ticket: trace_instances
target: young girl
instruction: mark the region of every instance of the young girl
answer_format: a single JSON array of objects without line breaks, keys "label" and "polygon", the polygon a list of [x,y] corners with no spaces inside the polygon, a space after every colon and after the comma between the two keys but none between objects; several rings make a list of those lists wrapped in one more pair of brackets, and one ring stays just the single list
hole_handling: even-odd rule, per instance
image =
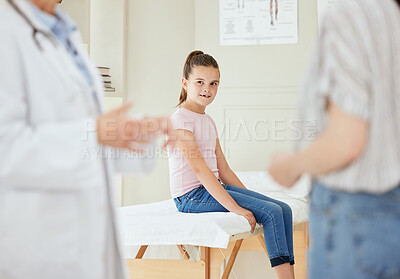
[{"label": "young girl", "polygon": [[279,278],[292,279],[294,275],[293,233],[292,228],[292,213],[290,207],[284,203],[267,197],[247,189],[241,182],[230,168],[225,158],[220,145],[215,124],[211,117],[205,113],[206,106],[212,103],[217,93],[220,78],[219,65],[213,57],[200,51],[193,51],[188,55],[183,69],[182,88],[177,111],[171,117],[177,135],[176,148],[170,151],[169,161],[170,169],[170,180],[171,194],[179,211],[187,213],[218,212],[233,212],[246,218],[251,226],[251,232],[253,232],[257,221],[263,225],[265,242],[272,266],[275,270]]}]

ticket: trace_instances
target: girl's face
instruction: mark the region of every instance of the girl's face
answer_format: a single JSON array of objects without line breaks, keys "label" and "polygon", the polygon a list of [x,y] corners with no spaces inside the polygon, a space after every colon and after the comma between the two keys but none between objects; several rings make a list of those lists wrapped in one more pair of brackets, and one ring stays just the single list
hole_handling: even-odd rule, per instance
[{"label": "girl's face", "polygon": [[188,79],[182,78],[182,84],[183,88],[187,91],[187,98],[186,103],[192,107],[196,107],[200,109],[204,112],[205,107],[211,103],[214,99],[217,93],[218,88],[219,84],[219,76],[220,78],[219,70],[213,67],[196,66],[192,68],[192,73],[190,74]]}]

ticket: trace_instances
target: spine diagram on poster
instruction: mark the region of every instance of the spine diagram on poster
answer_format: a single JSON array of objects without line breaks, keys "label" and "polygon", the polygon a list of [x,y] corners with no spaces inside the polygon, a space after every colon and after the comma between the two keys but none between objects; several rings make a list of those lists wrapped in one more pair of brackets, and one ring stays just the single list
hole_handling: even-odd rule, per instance
[{"label": "spine diagram on poster", "polygon": [[275,21],[278,21],[278,0],[270,0],[270,10],[271,24],[273,27],[274,23],[274,9],[273,5],[275,2]]}]

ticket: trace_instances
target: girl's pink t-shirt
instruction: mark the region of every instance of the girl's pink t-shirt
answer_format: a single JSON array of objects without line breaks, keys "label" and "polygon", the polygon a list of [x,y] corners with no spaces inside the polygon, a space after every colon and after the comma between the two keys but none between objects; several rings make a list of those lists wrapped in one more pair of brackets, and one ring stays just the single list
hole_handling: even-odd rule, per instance
[{"label": "girl's pink t-shirt", "polygon": [[[193,133],[195,138],[196,143],[207,165],[215,175],[218,179],[219,178],[216,155],[215,156],[216,141],[218,136],[215,123],[209,115],[196,113],[184,108],[179,108],[171,117],[171,119],[174,129],[182,129],[187,130]],[[186,160],[178,148],[176,147],[172,149],[169,147],[169,157],[170,187],[172,198],[178,197],[192,190],[201,185],[201,183],[190,167]],[[194,156],[194,154],[188,154],[188,156]]]}]

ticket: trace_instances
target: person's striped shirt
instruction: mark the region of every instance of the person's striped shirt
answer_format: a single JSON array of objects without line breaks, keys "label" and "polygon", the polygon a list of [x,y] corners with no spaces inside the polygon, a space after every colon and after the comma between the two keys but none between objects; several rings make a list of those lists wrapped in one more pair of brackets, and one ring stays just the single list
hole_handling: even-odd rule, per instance
[{"label": "person's striped shirt", "polygon": [[[328,99],[346,112],[367,121],[369,128],[368,143],[361,157],[344,169],[316,178],[322,183],[333,189],[354,192],[359,191],[375,193],[384,193],[398,186],[400,182],[400,7],[395,0],[346,0],[337,2],[333,8],[327,14],[323,23],[315,55],[307,73],[301,98],[300,116],[304,124],[317,119],[317,133],[321,133],[327,125],[326,104]],[[304,148],[308,143],[304,141],[299,147]]]}]

